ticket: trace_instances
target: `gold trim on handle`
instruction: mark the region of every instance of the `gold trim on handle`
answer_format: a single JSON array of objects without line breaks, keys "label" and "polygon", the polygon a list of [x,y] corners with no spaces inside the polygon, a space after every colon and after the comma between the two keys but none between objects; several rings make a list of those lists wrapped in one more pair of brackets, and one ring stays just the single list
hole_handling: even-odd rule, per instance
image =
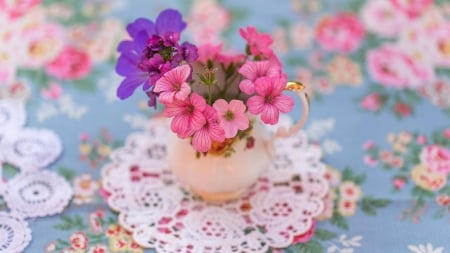
[{"label": "gold trim on handle", "polygon": [[303,83],[295,81],[289,81],[286,83],[285,90],[297,92],[297,93],[300,92],[304,91],[305,96],[307,100],[309,106],[311,105],[309,97],[306,91],[306,87]]}]

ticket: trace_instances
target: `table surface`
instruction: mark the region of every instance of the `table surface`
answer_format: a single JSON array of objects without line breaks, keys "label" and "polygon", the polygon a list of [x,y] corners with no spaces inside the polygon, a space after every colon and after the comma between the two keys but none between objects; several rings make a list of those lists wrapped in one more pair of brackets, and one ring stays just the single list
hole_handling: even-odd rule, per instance
[{"label": "table surface", "polygon": [[[115,91],[121,79],[114,72],[116,43],[125,36],[125,24],[139,17],[154,18],[164,7],[178,8],[190,23],[185,36],[195,42],[222,41],[226,47],[243,48],[244,44],[237,34],[240,27],[251,25],[273,35],[275,47],[290,78],[300,80],[312,86],[314,92],[310,118],[305,128],[311,141],[319,143],[324,151],[323,161],[329,166],[329,178],[334,198],[327,199],[327,209],[316,225],[316,234],[306,243],[290,247],[284,252],[404,252],[429,253],[450,252],[450,186],[447,182],[450,169],[450,77],[448,48],[450,44],[450,3],[444,1],[413,1],[417,6],[403,6],[401,1],[319,0],[314,1],[300,0],[271,1],[207,0],[169,1],[44,0],[37,6],[27,10],[25,14],[17,14],[11,26],[25,22],[36,22],[39,27],[53,24],[60,33],[51,32],[59,44],[75,46],[86,57],[68,58],[81,64],[69,80],[62,80],[38,59],[34,67],[29,66],[30,55],[13,54],[18,61],[0,62],[0,67],[16,71],[12,82],[0,82],[1,98],[15,96],[27,98],[27,126],[53,129],[62,139],[64,150],[62,157],[49,168],[65,176],[73,185],[75,196],[69,207],[60,215],[29,220],[34,239],[25,251],[33,253],[64,249],[79,232],[89,237],[89,246],[104,245],[112,252],[153,252],[149,250],[112,245],[108,231],[115,228],[117,216],[107,208],[100,187],[100,172],[111,150],[122,145],[128,135],[143,128],[146,121],[154,112],[145,106],[145,97],[140,93],[125,101],[116,100]],[[447,30],[436,40],[433,36],[432,25],[447,23]],[[344,188],[361,194],[357,200],[345,200]],[[95,224],[93,217],[105,211],[105,223]],[[13,85],[30,90],[28,94],[12,89]],[[295,108],[291,115],[297,120],[301,108]],[[27,43],[26,31],[17,47]],[[440,173],[429,171],[432,166],[441,168]],[[125,245],[131,245],[130,237],[124,236]],[[425,179],[440,180],[441,184],[433,184]],[[91,235],[96,228],[101,233],[96,236]]]}]

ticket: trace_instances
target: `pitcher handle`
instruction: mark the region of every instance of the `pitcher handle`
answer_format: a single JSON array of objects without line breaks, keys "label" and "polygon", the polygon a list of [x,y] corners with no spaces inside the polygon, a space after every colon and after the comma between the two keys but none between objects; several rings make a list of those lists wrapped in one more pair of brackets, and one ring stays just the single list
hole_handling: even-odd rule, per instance
[{"label": "pitcher handle", "polygon": [[272,137],[270,141],[271,143],[278,138],[286,138],[291,136],[298,132],[304,125],[309,116],[310,105],[310,101],[308,96],[306,92],[306,86],[300,82],[292,81],[288,81],[286,85],[285,90],[292,91],[296,93],[299,97],[301,101],[302,105],[302,115],[299,121],[294,125],[288,129],[285,127],[279,127],[275,133]]}]

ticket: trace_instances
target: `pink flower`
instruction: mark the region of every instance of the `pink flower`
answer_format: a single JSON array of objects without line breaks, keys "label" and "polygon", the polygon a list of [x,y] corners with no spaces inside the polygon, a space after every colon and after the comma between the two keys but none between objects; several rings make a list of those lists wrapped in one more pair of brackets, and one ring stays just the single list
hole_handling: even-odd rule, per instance
[{"label": "pink flower", "polygon": [[374,32],[375,34],[388,37],[397,35],[408,23],[408,19],[406,15],[395,7],[391,1],[367,1],[361,12],[361,18],[364,23],[367,30]]},{"label": "pink flower", "polygon": [[450,22],[445,22],[447,23],[443,23],[431,31],[429,36],[426,41],[431,45],[431,58],[433,62],[439,66],[446,67],[450,67]]},{"label": "pink flower", "polygon": [[154,88],[154,92],[159,93],[159,101],[164,104],[172,103],[174,99],[182,101],[186,99],[189,95],[191,93],[191,89],[189,85],[186,81],[190,75],[191,69],[189,65],[185,64],[172,69],[165,73],[156,83]]},{"label": "pink flower", "polygon": [[310,229],[306,232],[300,235],[298,235],[294,236],[293,240],[293,244],[301,243],[305,243],[309,241],[313,236],[316,228],[316,222],[314,219]]},{"label": "pink flower", "polygon": [[281,77],[281,66],[274,62],[266,61],[247,61],[239,70],[238,72],[243,75],[246,79],[242,80],[239,85],[240,90],[246,94],[250,95],[255,92],[255,86],[254,82],[259,78],[264,77]]},{"label": "pink flower", "polygon": [[105,217],[105,211],[101,209],[98,210],[93,212],[89,214],[89,221],[91,228],[94,232],[98,233],[102,232],[102,224],[101,219],[102,221]]},{"label": "pink flower", "polygon": [[88,239],[86,235],[82,232],[78,232],[76,233],[71,235],[70,237],[71,247],[76,250],[79,249],[81,249],[82,250],[87,248]]},{"label": "pink flower", "polygon": [[433,0],[391,0],[392,3],[395,7],[404,12],[410,17],[413,18],[418,16],[422,14],[433,2]]},{"label": "pink flower", "polygon": [[402,178],[395,178],[393,182],[395,188],[397,189],[401,189],[403,188],[405,184],[405,180]]},{"label": "pink flower", "polygon": [[206,64],[208,60],[214,61],[217,57],[218,58],[221,53],[222,49],[222,45],[221,44],[215,45],[213,45],[209,43],[205,44],[204,44],[198,47],[198,57],[197,61],[198,61],[203,64]]},{"label": "pink flower", "polygon": [[90,247],[87,253],[108,253],[108,250],[106,246],[102,245],[96,245],[91,247]]},{"label": "pink flower", "polygon": [[364,163],[372,167],[376,166],[377,165],[377,161],[371,156],[370,155],[366,155],[365,157],[364,155]]},{"label": "pink flower", "polygon": [[203,113],[206,120],[205,124],[197,131],[193,134],[192,145],[196,151],[201,152],[207,152],[211,147],[213,141],[219,142],[223,142],[225,139],[225,134],[224,130],[220,126],[218,121],[217,112],[211,106],[207,105]]},{"label": "pink flower", "polygon": [[244,130],[248,128],[249,124],[249,119],[245,116],[246,107],[242,101],[238,100],[233,100],[228,103],[223,99],[219,99],[212,105],[217,112],[219,116],[219,120],[220,126],[224,129],[225,133],[225,138],[232,138],[236,135],[238,130]]},{"label": "pink flower", "polygon": [[375,145],[374,141],[370,140],[366,142],[363,144],[363,150],[369,150],[375,147]]},{"label": "pink flower", "polygon": [[49,100],[58,100],[62,93],[62,87],[58,83],[52,82],[48,88],[41,90],[41,96]]},{"label": "pink flower", "polygon": [[450,151],[444,147],[437,145],[430,145],[422,149],[420,156],[420,161],[421,159],[422,164],[426,165],[430,171],[438,173],[442,175],[447,175],[450,171]]},{"label": "pink flower", "polygon": [[423,135],[419,135],[416,140],[418,144],[422,145],[426,143],[427,141],[426,137]]},{"label": "pink flower", "polygon": [[394,107],[394,111],[399,115],[403,117],[410,116],[412,112],[411,107],[408,105],[402,102],[397,102]]},{"label": "pink flower", "polygon": [[363,98],[360,103],[360,106],[365,109],[369,111],[377,111],[380,109],[383,100],[380,94],[376,93],[371,93]]},{"label": "pink flower", "polygon": [[220,4],[216,1],[194,1],[191,8],[190,15],[188,18],[188,29],[191,33],[194,44],[203,43],[217,43],[220,39],[221,32],[229,25],[230,21],[230,14],[227,8]]},{"label": "pink flower", "polygon": [[40,0],[24,0],[16,1],[4,0],[0,0],[0,10],[1,10],[9,14],[9,16],[14,18],[20,16],[24,14],[30,9],[37,5],[42,1]]},{"label": "pink flower", "polygon": [[66,46],[55,59],[51,63],[47,65],[46,69],[48,74],[64,80],[74,80],[81,79],[87,76],[90,71],[92,66],[91,61],[88,54],[81,50],[71,46]]},{"label": "pink flower", "polygon": [[394,45],[385,44],[381,47],[368,52],[367,59],[368,70],[375,81],[376,81],[387,87],[402,88],[416,88],[433,79],[434,77],[434,71],[431,65],[422,64],[416,61],[411,57],[396,46]]},{"label": "pink flower", "polygon": [[294,101],[291,97],[281,94],[284,89],[286,81],[284,78],[270,77],[264,77],[256,80],[255,83],[255,88],[257,95],[250,97],[247,102],[248,109],[250,113],[255,114],[261,114],[261,118],[264,123],[269,124],[276,124],[279,119],[279,112],[287,113],[294,107]]},{"label": "pink flower", "polygon": [[18,60],[20,64],[29,68],[40,68],[54,60],[60,53],[63,48],[63,29],[58,25],[50,23],[48,24],[36,25],[21,32],[21,42],[23,45],[19,51]]},{"label": "pink flower", "polygon": [[360,44],[365,34],[364,28],[362,24],[356,16],[352,14],[348,13],[344,13],[329,17],[326,17],[321,20],[316,28],[316,37],[320,45],[326,50],[347,53],[354,51]]},{"label": "pink flower", "polygon": [[249,26],[244,29],[242,27],[240,30],[240,34],[247,42],[247,44],[252,55],[257,56],[262,54],[263,55],[269,55],[273,54],[273,53],[270,47],[273,42],[272,38],[269,34],[261,33],[258,32],[255,27],[254,27]]},{"label": "pink flower", "polygon": [[450,128],[448,128],[443,131],[443,135],[446,139],[450,139]]},{"label": "pink flower", "polygon": [[189,98],[183,101],[175,100],[171,104],[167,104],[164,112],[167,117],[174,117],[171,123],[171,130],[175,133],[181,138],[185,138],[190,136],[196,131],[200,129],[205,125],[206,121],[205,116],[202,114],[206,107],[206,103],[205,99],[196,93],[192,93]]}]

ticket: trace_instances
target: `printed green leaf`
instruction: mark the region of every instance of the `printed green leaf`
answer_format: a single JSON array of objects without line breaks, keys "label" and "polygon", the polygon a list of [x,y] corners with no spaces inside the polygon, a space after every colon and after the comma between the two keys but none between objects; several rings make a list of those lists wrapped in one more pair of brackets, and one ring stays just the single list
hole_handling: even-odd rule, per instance
[{"label": "printed green leaf", "polygon": [[61,167],[58,169],[58,173],[68,181],[71,182],[75,178],[76,174],[77,173],[73,170],[69,168],[65,167]]},{"label": "printed green leaf", "polygon": [[62,221],[61,223],[54,226],[54,228],[65,231],[70,230],[83,230],[87,228],[87,226],[85,225],[83,220],[80,215],[74,215],[73,217],[66,215],[62,215],[61,217]]},{"label": "printed green leaf", "polygon": [[361,202],[361,208],[363,211],[365,213],[371,216],[372,216],[376,215],[377,209],[380,208],[386,207],[389,203],[390,205],[390,201],[386,199],[377,199],[371,196],[367,196],[363,198]]},{"label": "printed green leaf", "polygon": [[322,241],[325,241],[333,239],[337,236],[337,234],[333,232],[323,229],[316,229],[314,236],[314,238],[316,238]]},{"label": "printed green leaf", "polygon": [[415,196],[420,197],[418,198],[429,197],[434,197],[434,193],[430,191],[426,190],[423,189],[417,186],[415,186],[412,191],[412,195]]},{"label": "printed green leaf", "polygon": [[322,253],[324,252],[324,248],[319,241],[313,240],[311,240],[306,243],[302,244],[298,244],[293,247],[294,248],[296,253]]},{"label": "printed green leaf", "polygon": [[335,211],[331,219],[331,224],[332,224],[339,228],[343,229],[348,230],[348,224],[344,217],[342,215]]}]

